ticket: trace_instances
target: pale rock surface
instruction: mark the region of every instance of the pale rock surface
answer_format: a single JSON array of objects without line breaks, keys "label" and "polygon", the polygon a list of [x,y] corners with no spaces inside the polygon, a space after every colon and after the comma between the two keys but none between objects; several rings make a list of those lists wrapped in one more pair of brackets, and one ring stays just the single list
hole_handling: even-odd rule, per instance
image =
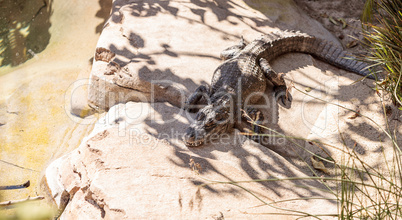
[{"label": "pale rock surface", "polygon": [[[219,54],[224,48],[237,44],[242,35],[246,40],[251,41],[257,38],[262,34],[271,32],[280,29],[300,30],[316,36],[327,39],[339,45],[336,39],[317,22],[307,17],[303,12],[298,9],[292,0],[263,2],[255,1],[244,2],[240,1],[231,2],[223,1],[210,2],[172,1],[163,2],[155,1],[128,1],[115,0],[110,18],[105,25],[96,48],[104,48],[111,51],[116,56],[111,60],[94,59],[89,94],[89,104],[96,108],[107,109],[117,103],[131,101],[167,101],[176,106],[180,106],[188,93],[194,91],[199,84],[209,83],[214,70],[220,63]],[[110,71],[110,61],[122,68],[116,72]]]},{"label": "pale rock surface", "polygon": [[[46,174],[47,182],[53,196],[60,207],[69,197],[70,199],[60,219],[136,219],[141,218],[168,219],[211,218],[222,215],[226,218],[249,218],[266,219],[266,216],[255,213],[276,213],[281,211],[268,206],[259,206],[263,203],[241,188],[227,184],[213,184],[202,187],[198,185],[205,183],[239,181],[258,179],[284,178],[294,176],[302,177],[307,176],[280,155],[237,134],[228,136],[220,141],[204,147],[188,149],[181,140],[181,132],[187,124],[186,113],[167,103],[150,104],[129,102],[112,107],[104,118],[98,122],[94,130],[75,151],[56,160],[48,168]],[[319,190],[302,188],[295,185],[324,188],[318,181],[309,180],[264,182],[238,183],[266,202],[270,202],[299,197],[329,196]],[[336,213],[336,204],[326,201],[312,200],[278,204],[283,208],[291,208],[312,213]],[[199,165],[191,165],[191,161]],[[194,168],[199,170],[199,176]]]}]

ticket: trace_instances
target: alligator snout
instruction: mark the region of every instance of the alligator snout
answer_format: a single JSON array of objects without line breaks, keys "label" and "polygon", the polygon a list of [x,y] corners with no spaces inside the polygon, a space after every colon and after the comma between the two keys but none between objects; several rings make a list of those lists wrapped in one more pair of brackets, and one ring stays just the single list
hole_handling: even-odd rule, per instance
[{"label": "alligator snout", "polygon": [[195,129],[195,128],[190,126],[190,127],[187,128],[183,137],[183,139],[186,145],[190,147],[193,147],[202,145],[204,143],[206,132],[204,129]]}]

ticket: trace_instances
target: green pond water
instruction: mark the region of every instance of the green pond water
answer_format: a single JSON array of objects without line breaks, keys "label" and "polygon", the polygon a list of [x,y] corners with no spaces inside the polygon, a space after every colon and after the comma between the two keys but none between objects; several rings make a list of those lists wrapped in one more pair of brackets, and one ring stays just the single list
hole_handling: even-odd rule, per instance
[{"label": "green pond water", "polygon": [[[0,190],[0,202],[24,199],[28,197],[41,196],[45,194],[42,183],[45,169],[49,163],[66,153],[76,148],[84,137],[91,131],[96,120],[93,114],[89,120],[84,120],[69,114],[69,105],[73,83],[89,77],[92,60],[98,38],[104,24],[109,15],[111,7],[111,0],[88,0],[84,1],[72,0],[68,1],[60,0],[0,0],[0,174],[0,186],[20,184],[30,180],[31,186],[25,189],[9,190]],[[0,219],[4,216],[13,216],[19,209],[13,207],[5,209],[0,207]],[[32,203],[46,204],[46,200]]]}]

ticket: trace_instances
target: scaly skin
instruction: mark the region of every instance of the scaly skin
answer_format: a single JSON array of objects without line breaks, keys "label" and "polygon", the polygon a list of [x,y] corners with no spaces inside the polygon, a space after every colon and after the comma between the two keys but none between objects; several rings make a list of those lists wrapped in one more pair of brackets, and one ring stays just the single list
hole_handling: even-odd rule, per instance
[{"label": "scaly skin", "polygon": [[[184,141],[187,146],[198,146],[203,144],[211,135],[229,132],[233,127],[237,127],[245,115],[241,113],[241,109],[245,109],[247,113],[258,113],[253,115],[261,115],[260,112],[248,106],[256,104],[261,97],[265,90],[267,81],[270,81],[274,86],[274,95],[279,104],[290,109],[292,99],[291,95],[287,93],[287,87],[282,75],[278,74],[270,67],[269,62],[279,56],[286,53],[293,52],[299,52],[311,54],[315,57],[335,66],[358,74],[373,79],[367,64],[356,60],[341,48],[336,47],[327,41],[310,36],[302,33],[285,31],[272,34],[265,35],[247,45],[245,44],[243,38],[239,45],[231,47],[222,52],[221,56],[226,59],[215,71],[212,79],[210,87],[204,86],[200,86],[188,99],[185,104],[185,108],[190,111],[199,111],[195,119],[187,129],[184,136]],[[258,126],[255,126],[255,132],[258,133]],[[258,122],[262,121],[263,117],[259,117]],[[199,110],[200,105],[204,108]]]}]

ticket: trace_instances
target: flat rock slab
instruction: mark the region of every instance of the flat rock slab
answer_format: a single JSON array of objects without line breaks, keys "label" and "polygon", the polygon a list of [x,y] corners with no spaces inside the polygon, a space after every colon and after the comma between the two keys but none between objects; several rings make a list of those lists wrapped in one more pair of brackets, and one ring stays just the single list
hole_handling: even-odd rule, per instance
[{"label": "flat rock slab", "polygon": [[[150,104],[129,102],[112,107],[106,117],[99,121],[94,130],[81,145],[78,149],[53,162],[46,171],[47,182],[53,196],[60,207],[69,200],[61,219],[103,219],[164,218],[179,219],[198,218],[202,219],[222,216],[226,218],[248,218],[267,219],[256,213],[277,213],[282,211],[262,204],[291,198],[320,196],[329,197],[318,189],[325,187],[319,182],[314,180],[254,182],[237,183],[245,189],[227,182],[238,181],[249,181],[255,179],[269,179],[284,178],[292,176],[305,177],[295,166],[276,153],[237,134],[232,134],[222,141],[199,148],[186,148],[181,140],[181,134],[177,129],[184,129],[186,125],[186,114],[179,109],[167,103]],[[283,208],[290,208],[306,212],[323,214],[336,211],[336,203],[317,200],[304,201],[300,200],[295,205],[292,201],[273,205]],[[217,182],[226,182],[226,184],[217,184]],[[202,188],[201,184],[209,184]],[[171,119],[166,121],[167,115]]]}]

